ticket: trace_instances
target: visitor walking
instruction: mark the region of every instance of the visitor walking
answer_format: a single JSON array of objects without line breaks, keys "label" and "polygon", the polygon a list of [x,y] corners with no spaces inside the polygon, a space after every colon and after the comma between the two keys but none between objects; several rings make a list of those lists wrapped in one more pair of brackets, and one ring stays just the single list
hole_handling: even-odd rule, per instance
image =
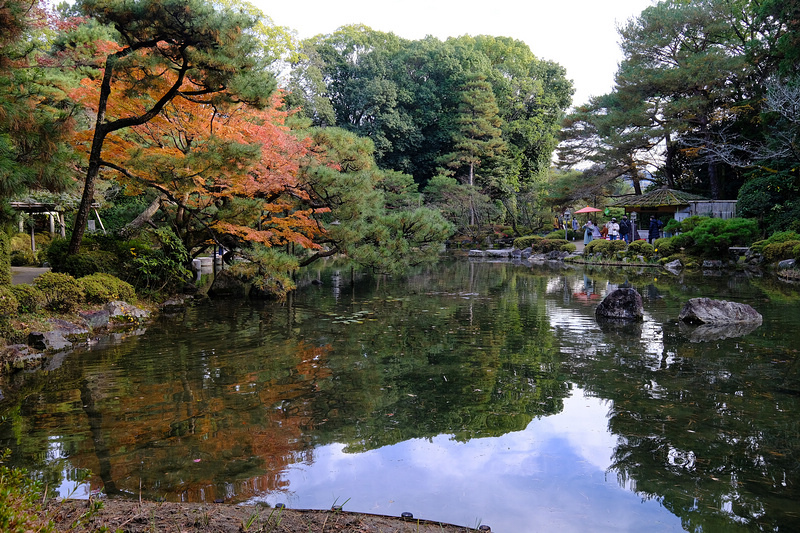
[{"label": "visitor walking", "polygon": [[594,233],[597,229],[594,225],[590,219],[583,227],[585,231],[584,232],[584,245],[588,244],[592,241]]},{"label": "visitor walking", "polygon": [[660,238],[660,231],[663,224],[660,220],[656,219],[654,216],[650,216],[650,220],[648,234],[648,243],[653,244],[656,239]]},{"label": "visitor walking", "polygon": [[623,215],[619,224],[619,234],[622,239],[627,243],[625,244],[630,244],[631,240],[631,226],[628,220],[627,215]]}]

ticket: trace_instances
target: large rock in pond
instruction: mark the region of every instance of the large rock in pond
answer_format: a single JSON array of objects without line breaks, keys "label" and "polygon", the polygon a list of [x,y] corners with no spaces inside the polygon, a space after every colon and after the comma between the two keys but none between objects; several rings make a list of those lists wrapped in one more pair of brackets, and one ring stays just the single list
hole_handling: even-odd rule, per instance
[{"label": "large rock in pond", "polygon": [[679,316],[679,320],[685,323],[697,325],[702,324],[740,324],[744,323],[755,324],[761,324],[762,316],[752,307],[746,304],[721,300],[715,300],[708,298],[693,298],[686,303]]},{"label": "large rock in pond", "polygon": [[634,288],[618,288],[608,294],[602,302],[597,307],[595,311],[596,318],[610,320],[638,321],[643,319],[643,303],[641,295]]},{"label": "large rock in pond", "polygon": [[217,273],[211,286],[208,291],[208,296],[215,298],[243,298],[247,296],[247,287],[245,283],[235,276],[231,274],[229,270],[222,270]]}]

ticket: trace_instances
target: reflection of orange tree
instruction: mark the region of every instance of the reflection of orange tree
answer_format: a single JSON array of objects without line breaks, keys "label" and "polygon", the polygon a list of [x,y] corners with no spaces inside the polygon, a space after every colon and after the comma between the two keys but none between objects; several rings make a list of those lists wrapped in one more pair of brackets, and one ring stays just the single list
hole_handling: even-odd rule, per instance
[{"label": "reflection of orange tree", "polygon": [[[296,363],[287,374],[283,365],[267,368],[268,363],[242,374],[222,358],[209,360],[209,366],[220,370],[210,378],[217,382],[215,394],[207,394],[209,375],[185,368],[177,371],[174,378],[150,385],[144,384],[123,391],[92,377],[83,384],[81,398],[92,432],[92,439],[81,442],[80,448],[71,458],[73,464],[98,474],[100,479],[93,482],[93,488],[103,488],[108,492],[119,491],[185,501],[208,501],[220,498],[244,498],[256,492],[281,490],[285,486],[280,476],[287,465],[310,459],[310,448],[302,437],[304,428],[311,424],[311,400],[316,382],[329,377],[330,371],[322,365],[329,348],[287,342],[286,349]],[[115,420],[104,414],[107,402],[120,404]]]}]

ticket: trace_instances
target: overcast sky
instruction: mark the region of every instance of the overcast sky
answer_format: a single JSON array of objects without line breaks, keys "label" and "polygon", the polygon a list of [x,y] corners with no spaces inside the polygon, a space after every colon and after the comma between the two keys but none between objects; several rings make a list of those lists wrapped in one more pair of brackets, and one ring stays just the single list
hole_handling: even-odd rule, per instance
[{"label": "overcast sky", "polygon": [[567,76],[575,85],[574,105],[585,103],[590,96],[605,94],[613,88],[613,77],[621,57],[617,27],[652,4],[654,0],[612,0],[605,2],[593,0],[414,0],[301,0],[294,2],[268,2],[264,0],[251,0],[277,24],[295,30],[300,38],[329,33],[346,24],[364,24],[376,30],[393,33],[407,39],[418,39],[431,35],[441,39],[468,34],[512,37],[524,41],[538,58],[556,61],[567,69]]}]

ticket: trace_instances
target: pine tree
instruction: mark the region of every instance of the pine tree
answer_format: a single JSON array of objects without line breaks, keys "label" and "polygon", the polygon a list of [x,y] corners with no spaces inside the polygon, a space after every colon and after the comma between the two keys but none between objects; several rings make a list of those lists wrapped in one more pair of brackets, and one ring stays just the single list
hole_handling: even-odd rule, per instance
[{"label": "pine tree", "polygon": [[[500,155],[506,150],[506,145],[502,138],[502,120],[499,115],[499,110],[491,86],[483,74],[471,74],[463,85],[459,104],[454,137],[454,151],[444,156],[442,160],[454,173],[456,177],[464,181],[472,188],[476,187],[476,180],[480,178],[476,173],[477,169],[490,159]],[[475,208],[470,206],[470,224],[475,225]]]}]

